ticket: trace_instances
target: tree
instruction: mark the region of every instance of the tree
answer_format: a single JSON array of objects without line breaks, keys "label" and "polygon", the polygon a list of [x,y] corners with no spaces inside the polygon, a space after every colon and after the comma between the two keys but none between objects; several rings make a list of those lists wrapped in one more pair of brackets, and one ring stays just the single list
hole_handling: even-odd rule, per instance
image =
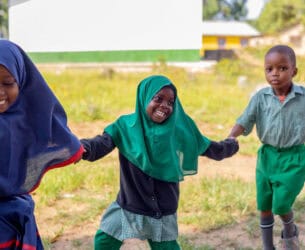
[{"label": "tree", "polygon": [[254,24],[258,30],[266,34],[272,34],[287,28],[292,25],[300,23],[300,22],[305,23],[305,17],[304,19],[305,11],[305,0],[296,0],[292,1],[282,0],[269,0],[265,5],[259,17]]},{"label": "tree", "polygon": [[218,1],[216,0],[203,0],[203,18],[204,20],[208,20],[213,19],[214,15],[215,17],[218,12],[219,12],[219,8]]},{"label": "tree", "polygon": [[246,6],[247,0],[203,0],[203,19],[206,20],[216,19],[227,20],[240,20],[244,19],[247,15],[248,11]]},{"label": "tree", "polygon": [[8,0],[0,0],[0,38],[7,37],[8,37]]}]

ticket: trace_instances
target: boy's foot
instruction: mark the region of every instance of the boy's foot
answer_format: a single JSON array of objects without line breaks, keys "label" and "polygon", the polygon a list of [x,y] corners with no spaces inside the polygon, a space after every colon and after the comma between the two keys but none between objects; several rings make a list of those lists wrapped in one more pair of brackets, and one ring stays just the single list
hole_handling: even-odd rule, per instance
[{"label": "boy's foot", "polygon": [[120,250],[149,250],[151,249],[147,240],[142,240],[134,238],[132,238],[124,240],[122,246],[121,245]]},{"label": "boy's foot", "polygon": [[289,238],[283,238],[283,231],[281,235],[280,245],[280,249],[285,250],[300,250],[299,243],[298,235],[299,235],[298,229],[295,225],[295,235],[293,237]]}]

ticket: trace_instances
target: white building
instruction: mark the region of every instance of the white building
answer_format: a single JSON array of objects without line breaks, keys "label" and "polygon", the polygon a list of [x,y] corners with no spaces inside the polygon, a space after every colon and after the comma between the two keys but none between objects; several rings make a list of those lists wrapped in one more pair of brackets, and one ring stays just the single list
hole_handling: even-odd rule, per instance
[{"label": "white building", "polygon": [[119,50],[147,50],[170,49],[200,49],[202,32],[202,0],[85,0],[9,0],[9,39],[17,43],[28,52],[71,51],[96,51]]}]

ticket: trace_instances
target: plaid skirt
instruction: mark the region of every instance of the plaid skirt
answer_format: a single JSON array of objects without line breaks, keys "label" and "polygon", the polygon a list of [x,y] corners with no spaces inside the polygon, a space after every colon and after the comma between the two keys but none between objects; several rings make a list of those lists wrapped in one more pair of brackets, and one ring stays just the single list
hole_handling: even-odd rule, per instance
[{"label": "plaid skirt", "polygon": [[177,215],[176,213],[171,215],[164,216],[159,219],[133,213],[121,208],[117,202],[113,202],[105,212],[101,220],[100,229],[104,232],[121,241],[131,238],[135,238],[143,240],[151,240],[155,242],[173,241],[177,239],[178,235]]}]

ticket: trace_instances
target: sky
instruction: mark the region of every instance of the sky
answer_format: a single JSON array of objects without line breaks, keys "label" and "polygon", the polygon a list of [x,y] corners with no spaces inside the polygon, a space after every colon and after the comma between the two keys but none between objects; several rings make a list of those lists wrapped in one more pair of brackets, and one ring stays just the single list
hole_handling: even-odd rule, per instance
[{"label": "sky", "polygon": [[262,8],[264,5],[265,0],[248,0],[247,4],[248,10],[248,19],[254,19],[258,17],[262,9]]}]

